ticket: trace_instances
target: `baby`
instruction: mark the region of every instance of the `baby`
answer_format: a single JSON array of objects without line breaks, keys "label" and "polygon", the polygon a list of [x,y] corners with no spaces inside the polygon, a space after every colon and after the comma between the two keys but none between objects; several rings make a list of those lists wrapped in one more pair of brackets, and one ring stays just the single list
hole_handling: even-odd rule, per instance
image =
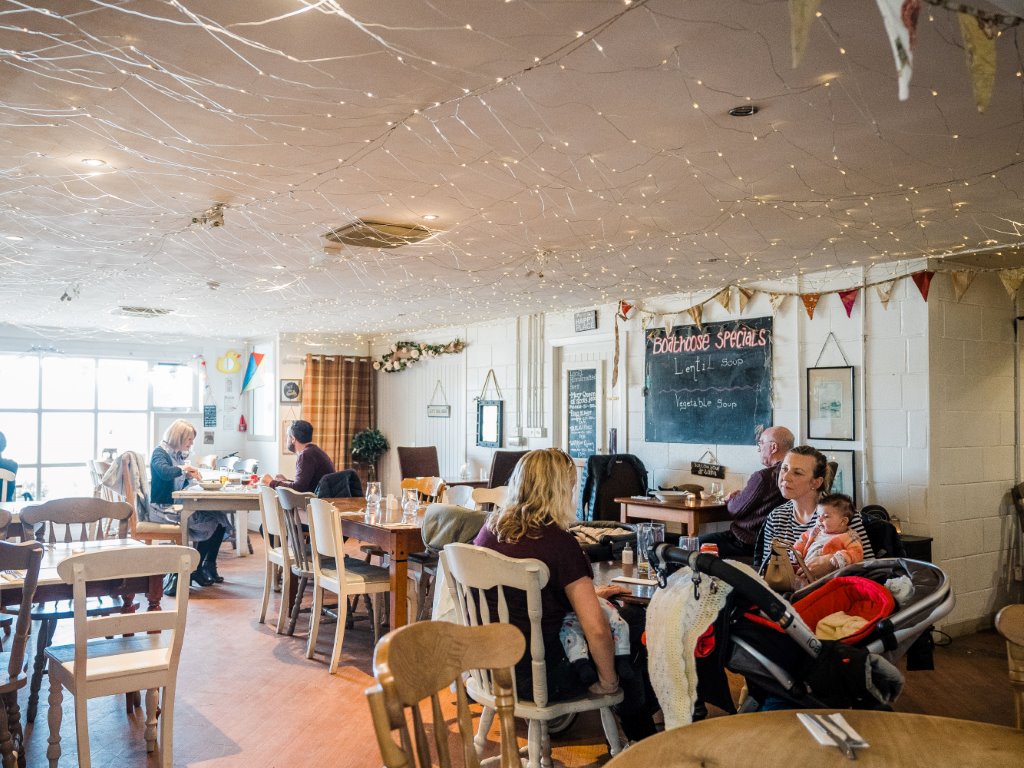
[{"label": "baby", "polygon": [[[568,659],[580,682],[589,687],[598,683],[598,677],[596,668],[590,657],[583,629],[575,612],[569,612],[565,617],[559,632],[559,637]],[[617,671],[621,668],[620,659],[628,660],[630,650],[629,627],[626,621],[622,618],[614,604],[602,597],[597,598],[611,627],[614,645],[614,652]]]},{"label": "baby", "polygon": [[[837,493],[827,495],[820,500],[817,507],[817,520],[814,526],[803,533],[793,547],[804,559],[812,581],[833,571],[863,560],[863,547],[857,534],[849,529],[851,518],[854,513],[853,501],[849,496]],[[801,574],[797,576],[798,587],[808,584],[807,574]]]}]

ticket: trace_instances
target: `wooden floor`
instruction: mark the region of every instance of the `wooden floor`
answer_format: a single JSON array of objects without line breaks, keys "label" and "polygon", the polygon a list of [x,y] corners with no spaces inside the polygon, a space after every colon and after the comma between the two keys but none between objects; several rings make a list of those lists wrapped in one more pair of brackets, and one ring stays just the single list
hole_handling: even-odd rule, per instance
[{"label": "wooden floor", "polygon": [[[257,624],[264,563],[255,537],[256,557],[238,558],[227,548],[220,559],[224,585],[193,590],[174,715],[174,766],[281,768],[327,765],[345,768],[378,768],[381,764],[362,691],[371,683],[371,635],[363,621],[347,632],[341,666],[336,676],[329,676],[322,654],[314,660],[304,659],[306,615],[294,637],[277,636],[269,625]],[[900,710],[1012,725],[1013,710],[1007,675],[1005,648],[1000,638],[991,632],[956,639],[950,646],[936,650],[936,671],[908,672],[906,690],[896,706]],[[92,764],[98,768],[141,768],[158,764],[145,753],[142,711],[126,716],[122,697],[108,697],[89,702]],[[569,733],[553,738],[555,763],[567,766],[601,765],[608,759],[597,715],[583,717]],[[29,732],[27,754],[29,766],[46,766],[46,682],[37,727]],[[78,766],[71,696],[65,697],[61,767]],[[323,652],[333,628],[333,623],[321,632]]]}]

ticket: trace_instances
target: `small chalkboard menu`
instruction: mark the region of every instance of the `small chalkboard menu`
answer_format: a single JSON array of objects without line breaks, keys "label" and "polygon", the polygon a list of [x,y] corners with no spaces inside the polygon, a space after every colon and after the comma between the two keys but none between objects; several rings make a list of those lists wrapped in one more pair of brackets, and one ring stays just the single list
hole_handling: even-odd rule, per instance
[{"label": "small chalkboard menu", "polygon": [[598,421],[599,411],[599,392],[598,369],[593,367],[587,368],[572,368],[567,371],[567,419],[568,453],[574,458],[585,459],[597,452]]},{"label": "small chalkboard menu", "polygon": [[676,326],[670,336],[662,329],[649,329],[646,340],[645,377],[645,441],[652,442],[753,445],[757,428],[770,426],[772,422],[771,379],[772,317],[723,323],[706,323],[701,330],[694,326]]}]

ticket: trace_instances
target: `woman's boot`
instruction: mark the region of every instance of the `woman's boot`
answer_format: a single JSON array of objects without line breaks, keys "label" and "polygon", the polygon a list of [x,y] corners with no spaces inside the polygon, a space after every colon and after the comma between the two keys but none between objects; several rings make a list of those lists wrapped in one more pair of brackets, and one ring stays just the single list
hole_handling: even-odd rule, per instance
[{"label": "woman's boot", "polygon": [[200,571],[213,583],[224,583],[224,578],[219,575],[216,565],[216,560],[225,532],[223,527],[218,525],[211,537],[205,542],[203,542],[202,559],[200,566]]}]

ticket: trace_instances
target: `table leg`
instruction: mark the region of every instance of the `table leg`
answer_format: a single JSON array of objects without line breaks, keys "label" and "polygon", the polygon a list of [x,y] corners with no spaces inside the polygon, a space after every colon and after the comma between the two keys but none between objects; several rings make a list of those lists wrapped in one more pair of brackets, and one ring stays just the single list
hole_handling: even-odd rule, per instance
[{"label": "table leg", "polygon": [[241,509],[236,511],[235,524],[235,529],[237,550],[237,557],[248,557],[248,510]]},{"label": "table leg", "polygon": [[408,561],[391,555],[389,568],[391,581],[390,600],[390,631],[407,624],[407,614],[408,610],[407,599]]}]

